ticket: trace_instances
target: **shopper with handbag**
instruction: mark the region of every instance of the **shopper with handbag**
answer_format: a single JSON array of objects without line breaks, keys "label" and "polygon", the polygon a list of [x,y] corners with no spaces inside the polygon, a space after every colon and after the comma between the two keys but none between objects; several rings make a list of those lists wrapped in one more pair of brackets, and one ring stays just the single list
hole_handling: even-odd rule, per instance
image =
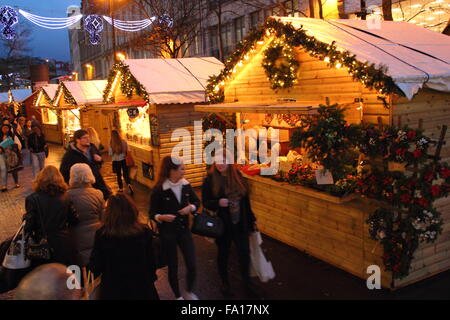
[{"label": "shopper with handbag", "polygon": [[78,224],[78,217],[66,192],[67,186],[62,176],[56,167],[52,166],[46,166],[38,175],[33,184],[33,193],[27,197],[25,201],[26,213],[24,216],[25,224],[24,230],[28,236],[28,246],[27,255],[34,266],[46,263],[56,262],[66,265],[71,265],[76,263],[74,247],[70,240],[68,227]]},{"label": "shopper with handbag", "polygon": [[45,162],[46,156],[45,149],[47,146],[46,142],[45,137],[40,128],[36,126],[32,128],[32,133],[28,137],[28,146],[31,153],[32,161],[33,176],[35,179],[37,175],[45,166]]},{"label": "shopper with handbag", "polygon": [[[222,292],[227,296],[232,295],[228,275],[228,260],[232,243],[236,246],[239,260],[241,277],[245,288],[249,295],[253,295],[250,278],[250,259],[249,236],[250,232],[254,231],[256,227],[256,219],[251,209],[249,197],[249,189],[235,164],[230,154],[224,149],[220,149],[216,155],[216,159],[202,185],[202,196],[203,206],[207,209],[216,212],[219,217],[223,220],[224,226],[224,231],[222,235],[216,239],[218,251],[218,256],[217,261],[219,273],[222,281]],[[223,156],[222,161],[216,161]],[[227,161],[223,160],[227,157]]]},{"label": "shopper with handbag", "polygon": [[3,192],[7,191],[7,187],[8,173],[12,174],[15,184],[16,189],[20,187],[19,182],[18,171],[23,170],[20,151],[22,147],[21,142],[13,131],[11,126],[7,124],[2,124],[0,132],[0,170],[2,178],[2,187],[1,191]]},{"label": "shopper with handbag", "polygon": [[109,153],[112,157],[112,161],[113,171],[116,175],[119,188],[119,192],[123,191],[122,173],[129,190],[130,194],[135,193],[131,185],[131,181],[129,175],[129,168],[127,164],[126,158],[128,153],[128,145],[126,141],[120,137],[120,133],[116,130],[112,130],[111,135],[111,139],[110,144]]},{"label": "shopper with handbag", "polygon": [[117,193],[108,199],[105,212],[102,221],[102,226],[96,231],[94,246],[88,267],[97,277],[101,274],[101,281],[99,291],[99,299],[104,300],[160,300],[154,284],[157,278],[155,261],[152,243],[152,234],[147,225],[139,223],[139,212],[132,199],[124,193]]},{"label": "shopper with handbag", "polygon": [[[200,206],[200,201],[189,182],[183,178],[185,171],[185,167],[178,158],[175,162],[170,156],[166,156],[162,161],[160,175],[159,179],[152,192],[150,203],[150,218],[154,220],[158,223],[158,228],[162,244],[162,248],[166,255],[168,265],[169,281],[170,285],[177,300],[198,300],[198,298],[193,292],[196,275],[195,249],[191,232],[188,225],[188,216],[190,213],[194,214]],[[178,280],[178,265],[177,246],[181,249],[187,268],[187,291],[183,297],[180,292]]]}]

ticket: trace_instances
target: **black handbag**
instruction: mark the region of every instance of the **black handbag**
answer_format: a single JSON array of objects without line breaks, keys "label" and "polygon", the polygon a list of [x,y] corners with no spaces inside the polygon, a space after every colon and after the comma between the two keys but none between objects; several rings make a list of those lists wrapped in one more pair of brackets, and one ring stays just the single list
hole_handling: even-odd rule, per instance
[{"label": "black handbag", "polygon": [[31,234],[29,237],[27,243],[27,255],[28,259],[33,260],[50,260],[52,256],[52,249],[48,242],[44,224],[43,225],[42,215],[39,204],[39,201],[34,197],[34,201],[36,205],[35,207],[40,220],[43,236],[39,239],[36,240]]},{"label": "black handbag", "polygon": [[151,235],[152,237],[152,246],[154,254],[156,268],[159,269],[163,268],[167,266],[167,258],[162,247],[162,242],[159,233],[153,225],[152,221],[149,222],[149,223]]},{"label": "black handbag", "polygon": [[191,228],[191,232],[198,235],[213,238],[218,238],[222,236],[224,232],[224,225],[222,219],[216,215],[210,215],[205,212],[201,214],[195,214],[194,217],[193,223]]}]

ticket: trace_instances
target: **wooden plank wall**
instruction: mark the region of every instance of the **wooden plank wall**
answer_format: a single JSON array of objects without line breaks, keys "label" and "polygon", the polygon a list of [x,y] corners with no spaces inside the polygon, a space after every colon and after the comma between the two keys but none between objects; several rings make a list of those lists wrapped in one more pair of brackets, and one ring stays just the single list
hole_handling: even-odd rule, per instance
[{"label": "wooden plank wall", "polygon": [[[173,105],[158,105],[156,110],[158,115],[160,139],[160,147],[159,152],[155,157],[156,164],[159,164],[165,156],[171,155],[172,149],[180,142],[171,142],[171,137],[174,130],[180,128],[186,129],[190,132],[192,139],[190,143],[191,145],[191,158],[193,163],[195,158],[201,158],[202,154],[195,154],[194,145],[194,121],[201,121],[203,114],[199,112],[194,111],[194,104],[175,104]],[[205,164],[186,164],[186,173],[185,178],[195,187],[201,185],[205,172]],[[159,165],[157,165],[156,175],[159,175]]]},{"label": "wooden plank wall", "polygon": [[[393,103],[393,124],[398,125],[400,116],[400,124],[409,126],[413,128],[418,128],[419,123],[419,119],[423,119],[423,124],[424,134],[434,139],[438,139],[441,131],[442,125],[450,126],[450,94],[443,93],[428,89],[422,89],[411,101],[404,98],[400,98]],[[396,286],[403,286],[420,279],[425,278],[440,272],[450,269],[450,196],[439,200],[435,202],[435,207],[441,212],[444,223],[443,232],[439,237],[436,243],[432,244],[421,244],[415,254],[415,258],[412,265],[411,274],[406,278],[400,281],[396,281]],[[447,131],[446,142],[441,151],[442,161],[450,162],[450,131]],[[429,153],[433,154],[435,150],[434,146]]]},{"label": "wooden plank wall", "polygon": [[257,217],[259,230],[269,236],[294,247],[363,279],[368,279],[367,267],[374,264],[380,266],[382,273],[382,286],[388,288],[391,283],[391,274],[384,271],[383,264],[381,259],[382,249],[375,241],[371,240],[365,222],[368,217],[368,213],[375,210],[375,203],[365,199],[358,199],[342,204],[338,204],[295,192],[282,186],[277,186],[268,179],[266,183],[260,179],[253,179],[248,179],[250,188],[252,209]]},{"label": "wooden plank wall", "polygon": [[99,136],[101,142],[107,151],[110,144],[111,134],[112,129],[120,129],[114,127],[113,119],[113,115],[114,111],[104,110],[100,110],[90,109],[89,111],[80,111],[80,123],[82,128],[85,129],[89,127],[93,127],[97,132]]},{"label": "wooden plank wall", "polygon": [[248,62],[245,62],[243,67],[239,68],[234,79],[229,81],[225,87],[225,102],[229,103],[237,101],[242,102],[272,102],[282,98],[293,98],[299,101],[317,100],[325,102],[325,98],[329,97],[331,103],[338,103],[353,102],[355,98],[364,98],[364,121],[369,122],[377,123],[377,117],[381,116],[385,124],[389,123],[389,109],[385,108],[383,102],[376,98],[382,95],[373,90],[366,89],[360,82],[353,81],[346,68],[337,69],[328,67],[326,63],[316,58],[312,57],[302,49],[297,50],[300,65],[298,75],[298,83],[293,87],[288,89],[272,90],[264,70],[261,65],[263,57],[262,53],[267,46],[267,42],[259,50]]}]

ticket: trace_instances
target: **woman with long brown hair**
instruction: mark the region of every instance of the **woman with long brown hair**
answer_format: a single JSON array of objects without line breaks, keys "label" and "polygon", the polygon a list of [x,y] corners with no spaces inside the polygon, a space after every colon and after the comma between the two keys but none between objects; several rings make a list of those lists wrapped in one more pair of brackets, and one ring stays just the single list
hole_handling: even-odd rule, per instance
[{"label": "woman with long brown hair", "polygon": [[105,300],[160,300],[154,284],[156,277],[156,268],[154,255],[152,247],[152,234],[147,225],[139,223],[139,211],[131,198],[123,193],[117,193],[108,199],[104,215],[101,222],[101,227],[96,231],[94,246],[88,267],[95,274],[102,274],[100,289],[100,299]]},{"label": "woman with long brown hair", "polygon": [[238,169],[232,160],[231,155],[224,150],[218,150],[217,158],[222,155],[229,161],[215,161],[211,167],[210,171],[203,183],[202,188],[202,198],[203,206],[207,209],[215,212],[224,221],[224,234],[215,240],[218,248],[218,256],[217,261],[219,273],[222,280],[222,290],[225,296],[230,296],[231,292],[228,274],[228,261],[231,245],[233,241],[237,249],[242,280],[245,288],[249,294],[253,294],[250,285],[250,278],[249,274],[250,262],[249,233],[255,230],[256,226],[256,219],[251,209],[249,197],[249,192],[248,187]]},{"label": "woman with long brown hair", "polygon": [[127,165],[125,160],[128,149],[128,145],[126,141],[120,137],[120,133],[116,130],[112,130],[111,135],[111,140],[110,145],[109,152],[112,157],[113,172],[116,172],[117,180],[119,188],[119,192],[123,191],[122,173],[129,190],[130,194],[133,194],[133,189],[131,185],[131,181],[129,175],[129,169]]},{"label": "woman with long brown hair", "polygon": [[76,261],[75,250],[71,242],[68,227],[78,223],[78,218],[70,200],[66,193],[68,187],[58,169],[53,166],[46,166],[37,176],[33,184],[33,193],[27,197],[25,201],[26,213],[24,216],[26,223],[24,228],[26,233],[33,237],[35,243],[38,243],[41,239],[46,238],[50,248],[51,255],[50,260],[40,261],[33,261],[37,264],[55,262],[70,265]]},{"label": "woman with long brown hair", "polygon": [[[195,249],[188,223],[189,221],[188,216],[190,213],[194,214],[200,206],[200,201],[189,182],[183,178],[185,171],[185,165],[178,159],[174,159],[167,155],[162,161],[160,176],[158,181],[152,192],[150,203],[150,218],[157,222],[162,244],[162,248],[166,255],[167,259],[170,285],[177,300],[198,300],[198,297],[192,292],[194,286],[196,275]],[[183,255],[187,268],[187,292],[182,296],[180,292],[178,281],[178,267],[177,246],[179,247]]]}]

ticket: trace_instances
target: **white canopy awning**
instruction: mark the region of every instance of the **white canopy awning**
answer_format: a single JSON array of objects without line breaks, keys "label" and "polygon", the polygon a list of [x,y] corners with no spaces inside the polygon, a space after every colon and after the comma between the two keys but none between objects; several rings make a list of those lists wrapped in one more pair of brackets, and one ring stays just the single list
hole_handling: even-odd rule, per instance
[{"label": "white canopy awning", "polygon": [[8,103],[9,101],[9,93],[7,92],[1,92],[0,95],[0,103]]},{"label": "white canopy awning", "polygon": [[19,103],[22,102],[32,95],[33,93],[31,89],[12,89],[11,92],[13,98],[13,102]]},{"label": "white canopy awning", "polygon": [[107,82],[106,80],[89,80],[87,81],[64,81],[63,83],[67,89],[73,97],[77,103],[77,105],[81,105],[97,103],[103,103],[103,92],[106,86]]},{"label": "white canopy awning", "polygon": [[359,61],[373,63],[378,66],[383,65],[388,68],[387,75],[389,75],[410,100],[423,86],[440,91],[450,92],[450,36],[440,34],[406,22],[380,21],[379,27],[375,27],[366,21],[358,20],[326,20],[306,18],[274,17],[282,22],[291,24],[297,28],[303,27],[307,34],[313,36],[318,40],[330,44],[334,41],[339,49],[346,50],[355,55]]},{"label": "white canopy awning", "polygon": [[213,57],[205,57],[199,58],[162,59],[127,59],[122,62],[128,66],[132,75],[142,84],[149,95],[151,103],[158,104],[170,104],[207,102],[206,89],[208,80],[210,76],[219,74],[224,66],[220,61]]}]

